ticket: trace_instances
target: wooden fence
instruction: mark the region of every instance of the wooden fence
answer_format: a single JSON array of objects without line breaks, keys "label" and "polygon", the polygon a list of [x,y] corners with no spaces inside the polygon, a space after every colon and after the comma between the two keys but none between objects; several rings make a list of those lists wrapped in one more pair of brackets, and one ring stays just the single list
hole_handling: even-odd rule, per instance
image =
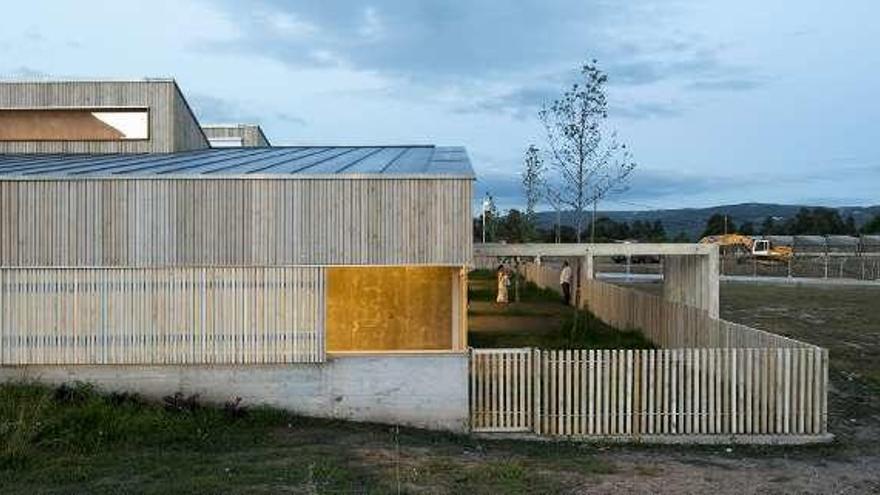
[{"label": "wooden fence", "polygon": [[[710,317],[705,310],[670,302],[652,295],[594,280],[582,281],[582,305],[608,324],[623,329],[639,329],[663,350],[600,350],[472,349],[471,389],[472,427],[478,432],[527,431],[543,435],[566,437],[591,437],[690,436],[793,436],[827,438],[828,350],[746,326]],[[558,290],[558,269],[528,264],[523,271],[528,279],[543,287]]]},{"label": "wooden fence", "polygon": [[479,432],[527,431],[550,436],[577,437],[581,436],[702,435],[821,435],[827,434],[827,350],[816,348],[745,349],[741,348],[704,348],[698,349],[630,350],[575,350],[541,351],[533,349],[473,349],[471,381],[472,429]]},{"label": "wooden fence", "polygon": [[712,317],[704,310],[683,304],[666,301],[662,297],[596,280],[586,280],[581,287],[583,306],[606,323],[619,329],[638,329],[657,346],[664,348],[703,348],[708,347],[735,348],[812,348],[816,346],[747,326]]},{"label": "wooden fence", "polygon": [[317,267],[286,267],[282,268],[45,269],[0,269],[0,365],[49,364],[203,364],[319,362],[324,361],[324,269]]},{"label": "wooden fence", "polygon": [[[705,310],[665,300],[661,297],[594,279],[582,280],[580,298],[582,306],[607,324],[622,329],[638,329],[657,346],[664,348],[736,347],[741,348],[814,348],[811,344],[743,325],[711,317]],[[527,264],[522,271],[526,278],[540,287],[560,291],[558,281],[559,269],[545,265]]]},{"label": "wooden fence", "polygon": [[472,351],[470,363],[471,369],[470,374],[471,426],[474,431],[493,432],[506,432],[531,431],[533,423],[534,378],[533,350],[529,348],[521,349],[481,349]]}]

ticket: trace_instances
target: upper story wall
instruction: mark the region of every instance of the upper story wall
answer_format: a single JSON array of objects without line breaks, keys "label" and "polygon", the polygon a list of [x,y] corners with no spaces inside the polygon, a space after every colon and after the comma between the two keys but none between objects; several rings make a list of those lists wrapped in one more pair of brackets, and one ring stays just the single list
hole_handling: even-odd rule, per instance
[{"label": "upper story wall", "polygon": [[471,179],[386,178],[339,178],[173,179],[68,179],[0,180],[0,267],[114,267],[335,265],[466,265],[472,258]]},{"label": "upper story wall", "polygon": [[[0,115],[5,110],[43,110],[42,118],[34,121],[19,111],[10,122],[21,125],[52,125],[39,140],[20,140],[0,139],[0,153],[48,154],[93,153],[165,153],[209,148],[208,141],[174,80],[144,80],[133,81],[0,82]],[[73,110],[78,109],[97,110],[146,109],[148,113],[148,137],[144,139],[131,139],[121,140],[95,130],[84,129],[88,124],[71,112],[66,116],[57,113],[52,119],[46,119],[46,111]],[[79,139],[77,132],[90,134],[95,139]],[[57,140],[49,138],[55,136],[62,138]]]},{"label": "upper story wall", "polygon": [[[224,145],[230,146],[253,147],[267,147],[271,145],[259,125],[250,124],[235,124],[233,125],[207,125],[203,126],[203,130],[209,141],[233,140],[239,140],[237,143]],[[214,143],[211,146],[218,147]]]}]

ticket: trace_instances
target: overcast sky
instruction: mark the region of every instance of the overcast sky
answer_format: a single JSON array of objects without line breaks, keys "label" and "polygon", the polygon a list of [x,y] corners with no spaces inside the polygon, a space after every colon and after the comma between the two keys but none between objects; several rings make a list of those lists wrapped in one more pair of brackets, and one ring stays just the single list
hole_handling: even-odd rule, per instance
[{"label": "overcast sky", "polygon": [[489,188],[504,208],[520,203],[519,173],[524,149],[531,143],[544,144],[536,110],[572,83],[577,66],[594,57],[608,73],[611,126],[631,145],[639,166],[629,191],[607,201],[602,207],[625,209],[703,206],[751,201],[851,205],[880,204],[880,3],[872,0],[815,1],[809,0],[665,1],[424,1],[323,2],[154,0],[147,2],[33,1],[5,4],[0,21],[0,75],[6,78],[175,77],[203,123],[251,121],[262,125],[273,144],[383,144],[426,143],[467,146],[478,176],[478,196]]}]

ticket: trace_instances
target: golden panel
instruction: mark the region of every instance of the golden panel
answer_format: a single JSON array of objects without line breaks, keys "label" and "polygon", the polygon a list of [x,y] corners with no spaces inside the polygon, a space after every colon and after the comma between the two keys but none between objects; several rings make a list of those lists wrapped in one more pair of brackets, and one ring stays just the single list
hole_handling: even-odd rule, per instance
[{"label": "golden panel", "polygon": [[458,269],[445,267],[333,267],[327,269],[326,329],[327,335],[327,351],[447,350],[452,348],[453,276],[458,276]]}]

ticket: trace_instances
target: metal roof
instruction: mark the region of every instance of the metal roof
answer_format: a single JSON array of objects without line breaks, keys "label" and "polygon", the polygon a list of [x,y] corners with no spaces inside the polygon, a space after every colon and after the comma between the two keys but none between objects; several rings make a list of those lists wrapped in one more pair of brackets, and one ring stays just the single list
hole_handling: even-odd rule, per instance
[{"label": "metal roof", "polygon": [[859,238],[854,236],[842,235],[827,235],[826,238],[826,242],[829,247],[837,247],[841,246],[852,247],[859,245]]},{"label": "metal roof", "polygon": [[816,235],[795,235],[794,238],[794,245],[812,245],[817,246],[826,244],[826,240],[824,236]]},{"label": "metal roof", "polygon": [[784,246],[792,246],[794,242],[793,236],[787,235],[767,235],[763,237],[772,243],[772,244]]},{"label": "metal roof", "polygon": [[0,154],[0,179],[146,178],[248,178],[294,176],[298,178],[359,177],[474,178],[474,173],[466,150],[462,147],[439,147],[428,145],[410,146],[330,146],[239,148],[220,148],[163,154],[50,154],[46,155]]}]

